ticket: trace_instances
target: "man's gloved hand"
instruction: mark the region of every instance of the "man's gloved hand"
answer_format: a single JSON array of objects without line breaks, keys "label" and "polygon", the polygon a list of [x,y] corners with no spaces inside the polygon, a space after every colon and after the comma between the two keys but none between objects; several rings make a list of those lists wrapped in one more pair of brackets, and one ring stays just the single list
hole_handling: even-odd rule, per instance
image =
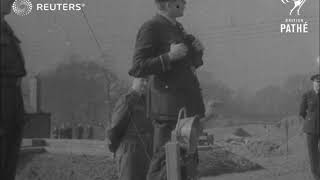
[{"label": "man's gloved hand", "polygon": [[195,38],[195,39],[192,43],[192,45],[195,49],[197,51],[204,51],[204,47],[202,43],[201,43],[199,39]]},{"label": "man's gloved hand", "polygon": [[180,44],[171,44],[170,48],[170,52],[168,54],[171,61],[175,61],[179,60],[187,55],[188,50],[187,46],[183,43],[178,43]]}]

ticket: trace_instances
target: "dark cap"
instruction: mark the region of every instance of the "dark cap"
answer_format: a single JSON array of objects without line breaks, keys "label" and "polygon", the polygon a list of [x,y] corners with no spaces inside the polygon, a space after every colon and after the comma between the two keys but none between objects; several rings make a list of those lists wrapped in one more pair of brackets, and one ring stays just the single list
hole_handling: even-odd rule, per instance
[{"label": "dark cap", "polygon": [[314,81],[320,82],[320,74],[316,74],[314,75],[310,78],[313,82]]}]

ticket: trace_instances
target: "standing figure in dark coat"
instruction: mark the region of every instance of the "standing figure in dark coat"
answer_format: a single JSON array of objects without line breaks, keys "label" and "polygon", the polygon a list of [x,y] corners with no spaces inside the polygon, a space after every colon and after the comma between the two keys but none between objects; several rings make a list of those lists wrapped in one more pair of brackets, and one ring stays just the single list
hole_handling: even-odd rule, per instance
[{"label": "standing figure in dark coat", "polygon": [[136,40],[135,49],[132,68],[129,70],[129,74],[135,77],[150,76],[150,80],[147,100],[148,118],[153,121],[154,127],[154,154],[148,174],[148,179],[153,180],[166,179],[166,175],[165,152],[164,145],[170,140],[171,132],[176,126],[179,110],[184,107],[187,109],[187,116],[193,116],[197,115],[203,118],[205,110],[200,87],[196,74],[196,69],[203,64],[202,57],[204,48],[198,39],[191,35],[186,33],[182,26],[175,18],[183,16],[186,2],[183,0],[155,0],[157,6],[159,11],[152,19],[144,23],[138,32]]},{"label": "standing figure in dark coat", "polygon": [[66,133],[65,131],[66,135],[67,140],[68,139],[72,139],[73,133],[73,129],[71,124],[69,123],[68,122],[66,129],[65,128]]},{"label": "standing figure in dark coat", "polygon": [[82,125],[83,124],[78,124],[77,131],[77,139],[83,139],[83,135],[84,129]]},{"label": "standing figure in dark coat", "polygon": [[146,107],[145,94],[147,86],[147,79],[143,78],[134,78],[133,85],[131,90],[120,98],[115,107],[112,117],[112,123],[111,128],[107,131],[107,135],[110,142],[109,147],[110,151],[117,154],[117,159],[119,176],[119,180],[145,180],[151,158],[152,150],[152,136],[153,130],[152,123],[146,117]]},{"label": "standing figure in dark coat", "polygon": [[66,123],[64,130],[64,137],[65,139],[69,139],[69,123]]},{"label": "standing figure in dark coat", "polygon": [[306,134],[307,144],[311,170],[315,180],[320,180],[320,174],[319,157],[320,153],[319,146],[320,135],[319,110],[319,105],[320,91],[319,93],[320,85],[320,74],[319,74],[312,76],[311,80],[313,81],[313,90],[311,90],[307,92],[303,95],[301,104],[300,109],[300,115],[304,120],[303,126],[303,130]]},{"label": "standing figure in dark coat", "polygon": [[26,74],[23,56],[20,47],[20,42],[9,25],[5,20],[5,16],[11,12],[11,7],[14,1],[12,0],[0,0],[1,20],[1,45],[1,59],[0,63],[1,85],[1,108],[0,131],[0,179],[7,180],[14,180],[15,178],[16,169],[24,125],[24,111],[21,87],[21,80]]}]

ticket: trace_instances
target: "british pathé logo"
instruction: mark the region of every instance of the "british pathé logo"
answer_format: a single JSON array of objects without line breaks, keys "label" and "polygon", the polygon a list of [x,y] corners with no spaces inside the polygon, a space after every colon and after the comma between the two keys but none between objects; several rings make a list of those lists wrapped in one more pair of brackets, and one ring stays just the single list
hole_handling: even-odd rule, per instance
[{"label": "british path\u00e9 logo", "polygon": [[308,23],[305,19],[301,18],[300,17],[301,14],[300,11],[303,6],[306,2],[306,0],[281,0],[282,3],[286,5],[287,5],[291,4],[292,6],[289,13],[290,17],[286,18],[283,23],[280,24],[280,32],[283,34],[301,34],[308,33],[309,31],[309,27]]},{"label": "british path\u00e9 logo", "polygon": [[280,25],[280,29],[281,33],[289,33],[294,34],[292,33],[299,34],[308,33],[309,31],[309,29],[308,22],[303,19],[293,19],[287,18],[286,20],[285,18],[285,23],[283,23]]},{"label": "british path\u00e9 logo", "polygon": [[292,13],[293,15],[293,12],[296,12],[297,15],[300,15],[300,10],[306,1],[307,0],[281,0],[283,4],[292,4],[293,7],[291,9],[289,13],[291,17]]},{"label": "british path\u00e9 logo", "polygon": [[23,16],[27,15],[31,13],[33,7],[31,2],[28,0],[15,0],[15,1],[12,6],[13,12],[18,15]]}]

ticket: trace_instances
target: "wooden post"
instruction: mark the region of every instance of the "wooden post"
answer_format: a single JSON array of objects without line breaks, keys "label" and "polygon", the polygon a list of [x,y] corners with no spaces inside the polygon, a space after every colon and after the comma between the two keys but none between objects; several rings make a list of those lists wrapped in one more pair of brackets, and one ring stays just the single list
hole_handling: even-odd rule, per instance
[{"label": "wooden post", "polygon": [[42,101],[41,97],[42,97],[41,91],[42,93],[41,84],[40,75],[37,75],[36,78],[36,87],[37,91],[36,89],[37,95],[36,93],[37,99],[36,97],[37,109],[36,108],[37,113],[38,113],[42,112],[41,105],[42,107],[41,101]]},{"label": "wooden post", "polygon": [[286,136],[286,158],[288,158],[288,150],[289,152],[288,148],[289,150],[288,143],[288,132],[289,134],[288,129],[289,128],[288,125],[289,127],[288,120],[287,118],[285,122]]},{"label": "wooden post", "polygon": [[31,108],[30,112],[35,113],[38,111],[37,96],[38,91],[37,86],[37,80],[34,76],[31,80],[30,78],[29,85],[30,91],[29,100]]},{"label": "wooden post", "polygon": [[41,86],[40,77],[39,75],[35,75],[29,82],[30,89],[30,93],[29,100],[30,100],[31,112],[38,113],[42,112],[41,107]]}]

